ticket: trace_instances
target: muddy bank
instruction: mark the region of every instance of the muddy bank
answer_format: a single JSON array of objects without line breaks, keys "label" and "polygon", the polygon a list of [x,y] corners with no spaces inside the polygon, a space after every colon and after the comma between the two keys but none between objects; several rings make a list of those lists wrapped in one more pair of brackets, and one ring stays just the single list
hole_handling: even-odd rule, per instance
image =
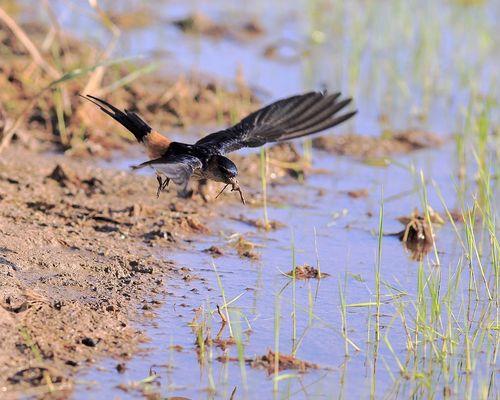
[{"label": "muddy bank", "polygon": [[2,289],[0,313],[0,391],[11,393],[42,393],[55,388],[71,389],[71,377],[76,370],[101,355],[128,357],[143,337],[130,321],[138,318],[137,309],[154,307],[165,288],[164,280],[172,275],[190,278],[187,270],[178,268],[158,255],[156,249],[161,246],[162,251],[182,248],[185,238],[208,230],[204,223],[215,214],[213,208],[196,198],[180,204],[173,195],[166,193],[159,200],[154,197],[154,178],[98,169],[87,163],[57,156],[47,157],[12,148],[2,155],[0,163],[0,285]]},{"label": "muddy bank", "polygon": [[430,132],[418,130],[406,130],[404,131],[387,133],[377,137],[373,137],[364,135],[352,134],[322,136],[314,139],[312,143],[314,148],[322,150],[335,155],[340,155],[353,157],[359,160],[369,161],[371,159],[389,157],[395,155],[405,154],[422,149],[439,147],[444,143],[444,139],[440,136]]}]

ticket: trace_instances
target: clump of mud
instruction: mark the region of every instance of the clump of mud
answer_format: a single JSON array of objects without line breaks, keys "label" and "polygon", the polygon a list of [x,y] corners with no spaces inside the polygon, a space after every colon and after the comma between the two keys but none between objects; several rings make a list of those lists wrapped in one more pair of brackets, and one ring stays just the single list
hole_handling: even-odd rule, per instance
[{"label": "clump of mud", "polygon": [[329,274],[322,272],[318,269],[312,266],[307,264],[303,264],[295,267],[295,270],[292,270],[286,273],[287,276],[291,278],[295,275],[295,279],[303,280],[312,279],[321,279],[329,276]]},{"label": "clump of mud", "polygon": [[415,130],[406,130],[408,131],[396,132],[378,137],[365,136],[352,134],[323,136],[313,139],[313,147],[333,154],[349,156],[363,160],[380,158],[398,154],[405,154],[414,151],[426,148],[433,148],[441,146],[444,141],[438,136],[430,132]]},{"label": "clump of mud", "polygon": [[359,189],[351,190],[350,190],[345,193],[350,197],[354,199],[365,198],[369,196],[369,192],[368,189],[364,188]]},{"label": "clump of mud", "polygon": [[214,245],[207,248],[202,251],[213,256],[214,257],[218,257],[224,255],[224,251],[219,247]]},{"label": "clump of mud", "polygon": [[267,354],[255,358],[249,362],[253,368],[257,368],[264,369],[270,374],[274,373],[276,364],[277,363],[279,371],[286,370],[297,370],[303,373],[310,369],[318,369],[319,365],[317,364],[301,360],[292,355],[288,355],[280,353],[276,353],[269,349]]},{"label": "clump of mud", "polygon": [[244,223],[248,225],[256,228],[260,230],[276,230],[285,227],[286,225],[280,221],[272,220],[266,222],[264,219],[257,219],[249,218],[241,214],[239,217],[232,219]]},{"label": "clump of mud", "polygon": [[224,23],[215,21],[205,14],[199,13],[194,13],[181,19],[176,20],[172,22],[175,26],[185,33],[190,34],[194,34],[207,36],[218,39],[223,39],[221,38],[243,41],[252,39],[263,34],[265,30],[257,20],[249,20],[241,22]]},{"label": "clump of mud", "polygon": [[[275,374],[277,366],[278,371],[289,370],[296,370],[302,373],[304,373],[311,369],[320,369],[320,365],[299,359],[294,356],[280,353],[276,353],[269,349],[266,354],[252,358],[246,358],[245,362],[253,368],[262,369],[266,370],[269,375]],[[216,359],[221,362],[239,361],[238,357],[220,356]]]}]

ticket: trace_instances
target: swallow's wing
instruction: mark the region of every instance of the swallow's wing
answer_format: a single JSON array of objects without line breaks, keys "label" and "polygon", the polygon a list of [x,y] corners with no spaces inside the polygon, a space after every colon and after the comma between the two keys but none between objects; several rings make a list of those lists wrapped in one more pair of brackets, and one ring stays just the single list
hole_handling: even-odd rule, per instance
[{"label": "swallow's wing", "polygon": [[196,145],[205,147],[220,153],[227,153],[245,147],[257,147],[270,142],[278,142],[313,134],[325,130],[341,123],[355,115],[357,111],[339,113],[353,100],[349,98],[340,101],[341,93],[330,94],[315,92],[311,92],[280,100],[252,113],[231,128],[213,133],[199,140]]},{"label": "swallow's wing", "polygon": [[175,183],[179,185],[185,185],[193,174],[195,170],[202,167],[202,162],[197,157],[190,155],[166,155],[159,158],[145,162],[136,166],[131,167],[134,169],[139,169],[148,166],[152,167],[169,178]]}]

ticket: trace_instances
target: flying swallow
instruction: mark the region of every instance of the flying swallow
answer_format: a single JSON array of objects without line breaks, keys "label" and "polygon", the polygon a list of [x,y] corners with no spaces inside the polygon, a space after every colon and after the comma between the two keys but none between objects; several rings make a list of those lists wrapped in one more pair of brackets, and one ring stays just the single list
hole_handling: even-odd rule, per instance
[{"label": "flying swallow", "polygon": [[164,189],[170,180],[180,187],[179,195],[185,196],[189,193],[187,188],[190,179],[208,179],[227,184],[221,192],[231,184],[231,191],[238,191],[244,204],[245,201],[237,180],[238,171],[236,166],[225,154],[247,147],[251,148],[274,142],[281,142],[314,134],[335,126],[353,117],[357,111],[343,111],[352,102],[351,98],[341,99],[341,93],[330,94],[319,92],[310,92],[279,100],[250,114],[232,127],[207,135],[193,144],[188,144],[172,141],[155,131],[136,114],[126,110],[122,111],[103,100],[89,95],[85,97],[129,130],[146,147],[150,160],[132,168],[136,169],[150,166],[155,169],[159,183],[157,195]]}]

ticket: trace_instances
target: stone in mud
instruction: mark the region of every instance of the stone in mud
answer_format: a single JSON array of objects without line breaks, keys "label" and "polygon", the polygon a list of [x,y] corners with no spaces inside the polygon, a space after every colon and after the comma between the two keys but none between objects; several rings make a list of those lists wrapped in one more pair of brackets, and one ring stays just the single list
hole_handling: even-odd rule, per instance
[{"label": "stone in mud", "polygon": [[95,347],[97,344],[99,342],[94,339],[89,337],[86,337],[81,340],[81,343],[88,347]]},{"label": "stone in mud", "polygon": [[121,374],[125,372],[126,368],[126,364],[124,363],[118,363],[115,368],[116,368],[117,372]]},{"label": "stone in mud", "polygon": [[130,262],[129,260],[129,267],[130,265],[132,271],[135,272],[140,273],[151,274],[155,271],[154,270],[152,266],[146,266],[141,264],[140,262],[135,260],[131,260]]},{"label": "stone in mud", "polygon": [[59,164],[57,164],[55,168],[52,171],[46,178],[51,179],[57,182],[62,187],[67,187],[70,182],[74,184],[79,181],[78,180],[78,179],[74,173],[68,170],[63,169],[63,167]]}]

